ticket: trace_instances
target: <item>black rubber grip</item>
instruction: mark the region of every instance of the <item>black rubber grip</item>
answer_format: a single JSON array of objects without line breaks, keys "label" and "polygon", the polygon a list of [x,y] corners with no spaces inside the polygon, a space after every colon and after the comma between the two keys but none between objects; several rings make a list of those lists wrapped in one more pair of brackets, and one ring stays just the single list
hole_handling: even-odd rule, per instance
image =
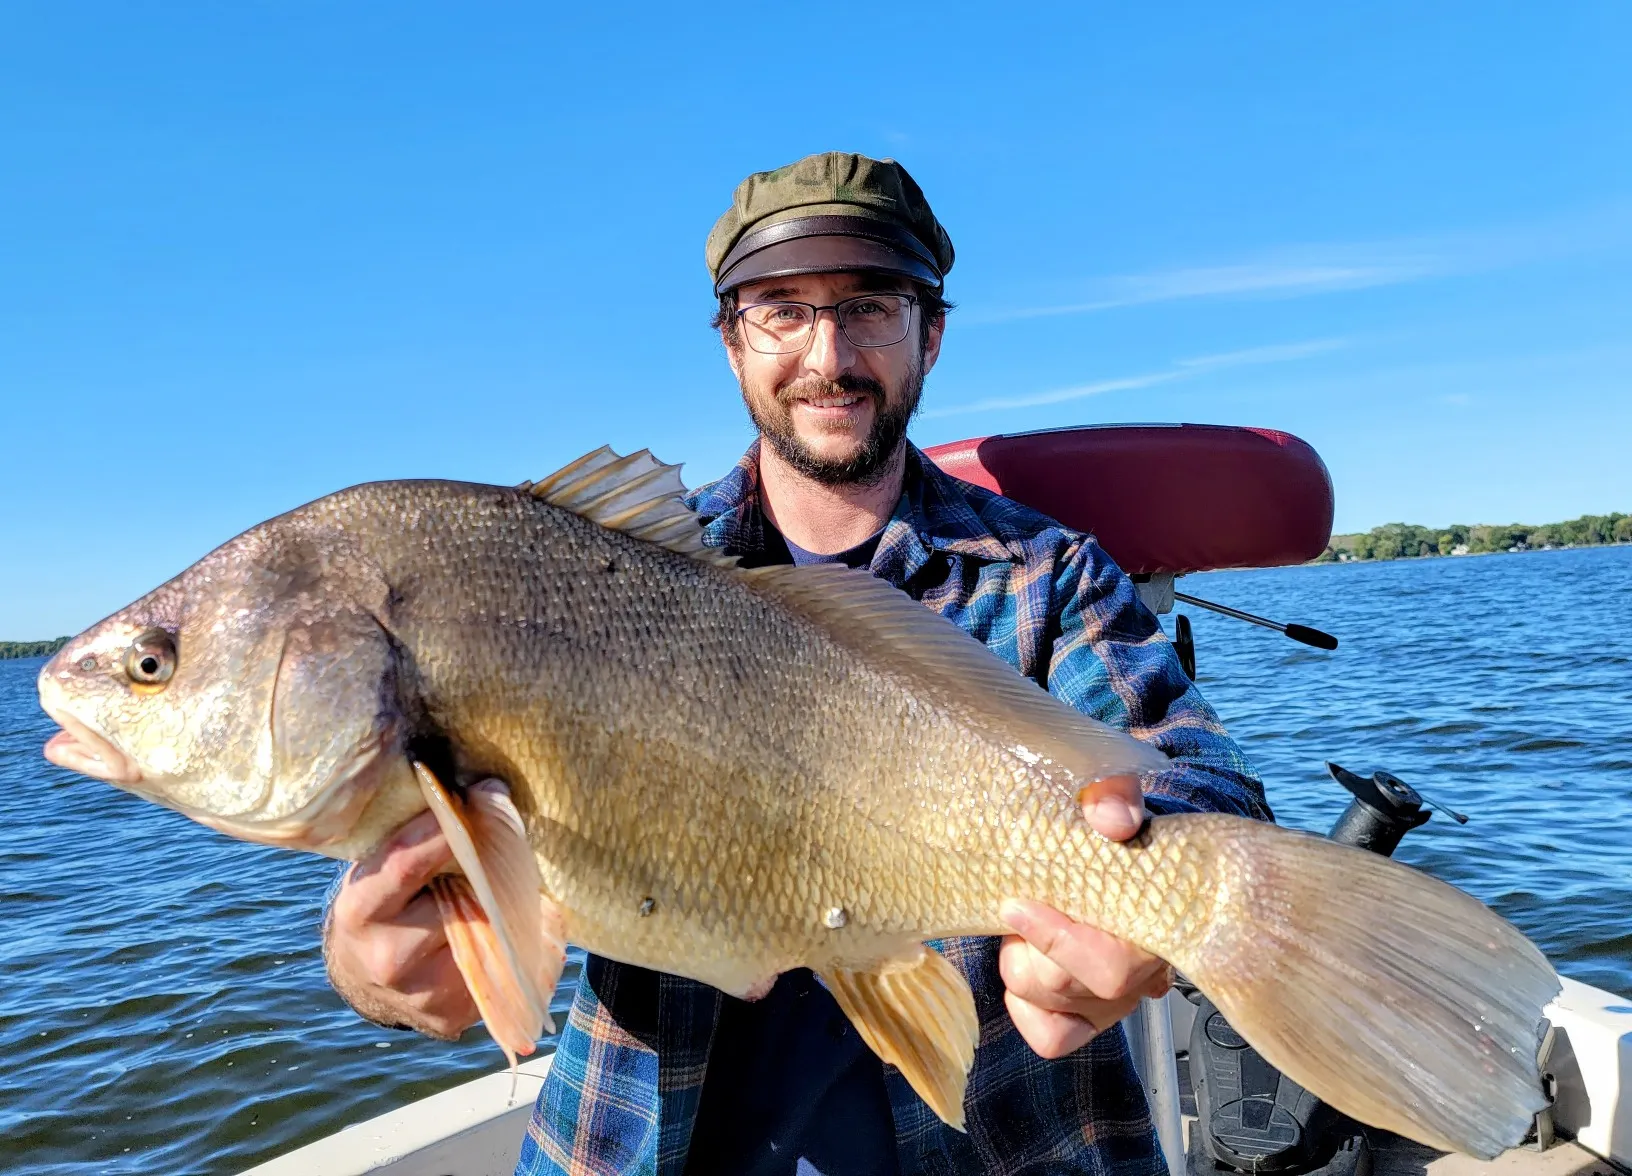
[{"label": "black rubber grip", "polygon": [[1337,650],[1339,642],[1337,638],[1320,630],[1296,624],[1288,623],[1283,630],[1286,636],[1301,643],[1314,647],[1327,650]]}]

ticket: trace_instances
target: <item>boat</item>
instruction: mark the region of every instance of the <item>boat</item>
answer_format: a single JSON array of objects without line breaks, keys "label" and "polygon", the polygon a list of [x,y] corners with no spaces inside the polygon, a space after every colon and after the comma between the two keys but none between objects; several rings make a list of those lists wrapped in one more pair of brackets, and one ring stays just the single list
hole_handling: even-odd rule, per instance
[{"label": "boat", "polygon": [[[1485,1172],[1527,1176],[1604,1176],[1632,1171],[1632,1000],[1564,977],[1537,1039],[1538,1054],[1551,1105],[1537,1116],[1531,1142],[1488,1162],[1444,1154],[1322,1111],[1313,1099],[1251,1053],[1210,1005],[1181,984],[1161,1000],[1147,1000],[1124,1022],[1170,1171],[1188,1176],[1225,1176],[1240,1172],[1333,1176],[1469,1176]],[[1193,571],[1300,564],[1321,555],[1330,539],[1334,503],[1331,479],[1318,454],[1303,440],[1278,430],[1184,424],[1100,426],[981,437],[930,448],[927,455],[952,474],[1025,503],[1079,530],[1092,532],[1135,582],[1144,603],[1160,616],[1171,612],[1176,600],[1226,613],[1316,647],[1336,648],[1336,640],[1314,628],[1245,614],[1176,590],[1177,579]],[[509,1176],[551,1059],[547,1055],[464,1084],[350,1127],[248,1170],[242,1176]],[[1328,765],[1352,798],[1334,826],[1334,837],[1390,854],[1402,836],[1429,818],[1422,795],[1386,771],[1367,776]],[[1172,636],[1185,670],[1195,676],[1195,649],[1187,620],[1177,615]]]}]

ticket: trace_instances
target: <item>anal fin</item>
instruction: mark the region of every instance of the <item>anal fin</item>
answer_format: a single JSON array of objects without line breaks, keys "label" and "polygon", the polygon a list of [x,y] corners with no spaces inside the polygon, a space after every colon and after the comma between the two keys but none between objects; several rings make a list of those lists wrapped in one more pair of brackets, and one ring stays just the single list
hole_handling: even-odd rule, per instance
[{"label": "anal fin", "polygon": [[964,1129],[964,1094],[980,1031],[972,993],[964,977],[938,953],[924,946],[912,959],[889,962],[876,971],[825,970],[820,976],[862,1038],[882,1060],[897,1067],[916,1092],[942,1120],[960,1131]]},{"label": "anal fin", "polygon": [[448,792],[422,763],[413,765],[423,793],[447,839],[464,876],[447,875],[436,878],[431,885],[454,958],[489,1031],[512,1063],[533,1052],[539,1035],[554,1028],[548,1005],[562,973],[566,949],[563,912],[542,893],[538,866],[515,806],[503,791],[473,788],[463,800]]}]

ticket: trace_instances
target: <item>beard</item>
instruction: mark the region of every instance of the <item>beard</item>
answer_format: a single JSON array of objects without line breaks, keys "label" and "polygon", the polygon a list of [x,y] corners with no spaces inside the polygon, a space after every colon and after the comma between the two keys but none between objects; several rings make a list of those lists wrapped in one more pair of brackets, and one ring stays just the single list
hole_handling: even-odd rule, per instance
[{"label": "beard", "polygon": [[[903,378],[900,396],[892,406],[883,384],[869,377],[843,374],[835,382],[811,376],[781,386],[770,404],[757,405],[744,382],[742,389],[745,406],[760,435],[788,465],[801,474],[827,486],[872,485],[882,480],[888,473],[905,436],[908,423],[919,407],[924,379],[921,356]],[[860,448],[846,459],[826,458],[812,451],[796,433],[792,420],[793,407],[798,401],[840,395],[869,396],[874,402],[874,421]]]}]

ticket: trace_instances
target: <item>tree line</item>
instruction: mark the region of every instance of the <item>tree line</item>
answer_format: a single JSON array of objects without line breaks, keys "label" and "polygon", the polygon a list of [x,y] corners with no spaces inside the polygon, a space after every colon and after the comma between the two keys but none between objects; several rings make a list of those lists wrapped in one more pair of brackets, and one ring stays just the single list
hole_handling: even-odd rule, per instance
[{"label": "tree line", "polygon": [[1537,525],[1519,524],[1453,524],[1439,529],[1404,523],[1389,523],[1362,534],[1334,535],[1317,563],[1353,560],[1384,560],[1632,543],[1632,515],[1614,512],[1604,515],[1585,515],[1569,521]]},{"label": "tree line", "polygon": [[48,640],[19,642],[13,641],[0,641],[0,659],[11,659],[53,655],[68,642],[69,638],[65,636]]}]

